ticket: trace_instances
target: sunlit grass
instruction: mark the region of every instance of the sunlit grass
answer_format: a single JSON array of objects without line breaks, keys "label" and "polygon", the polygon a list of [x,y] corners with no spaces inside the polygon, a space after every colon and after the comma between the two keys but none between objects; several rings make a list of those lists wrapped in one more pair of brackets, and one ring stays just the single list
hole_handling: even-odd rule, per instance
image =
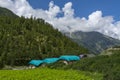
[{"label": "sunlit grass", "polygon": [[59,70],[44,68],[37,68],[39,69],[24,70],[0,70],[0,80],[102,80],[102,75],[97,73],[84,72],[72,70]]}]

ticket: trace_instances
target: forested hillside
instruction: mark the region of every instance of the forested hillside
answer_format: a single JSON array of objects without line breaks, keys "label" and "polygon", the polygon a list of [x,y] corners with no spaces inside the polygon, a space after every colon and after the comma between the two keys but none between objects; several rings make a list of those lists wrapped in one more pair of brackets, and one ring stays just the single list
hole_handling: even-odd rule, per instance
[{"label": "forested hillside", "polygon": [[60,33],[57,29],[55,30],[51,25],[47,23],[43,20],[41,19],[37,19],[33,18],[27,19],[23,17],[19,18],[15,17],[17,18],[12,17],[0,16],[0,58],[2,62],[2,63],[10,65],[20,65],[27,64],[29,60],[34,59],[42,59],[46,57],[56,57],[65,54],[73,54],[78,55],[82,53],[88,53],[88,51],[84,48],[79,46],[75,43],[73,42],[68,38]]}]

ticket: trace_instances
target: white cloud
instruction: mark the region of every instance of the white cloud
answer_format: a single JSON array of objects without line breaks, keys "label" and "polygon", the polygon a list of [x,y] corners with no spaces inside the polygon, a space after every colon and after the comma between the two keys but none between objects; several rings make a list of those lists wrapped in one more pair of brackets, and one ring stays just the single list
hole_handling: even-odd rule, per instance
[{"label": "white cloud", "polygon": [[[113,37],[114,38],[120,39],[120,21],[117,21],[115,22],[112,16],[104,16],[102,15],[102,11],[96,11],[92,13],[88,16],[88,19],[84,18],[84,17],[82,18],[78,17],[74,17],[75,13],[74,14],[74,9],[72,7],[72,2],[70,2],[66,3],[62,9],[59,9],[61,8],[53,3],[55,2],[51,1],[49,4],[49,8],[48,10],[38,9],[33,9],[31,5],[26,1],[28,0],[0,0],[0,6],[3,7],[7,8],[11,10],[16,14],[19,16],[23,16],[28,17],[34,16],[38,18],[42,18],[46,20],[44,21],[51,23],[54,27],[60,29],[58,30],[71,31],[97,31],[109,36]],[[57,17],[58,14],[65,14],[61,17]]]},{"label": "white cloud", "polygon": [[73,17],[74,13],[74,9],[72,9],[72,4],[73,3],[69,2],[65,4],[62,10],[63,10],[64,14],[64,18],[65,17],[69,18],[70,16],[70,18]]},{"label": "white cloud", "polygon": [[60,14],[60,8],[58,6],[54,5],[54,2],[52,0],[49,4],[49,10],[45,12],[48,14],[49,18],[55,18],[56,17],[59,12]]}]

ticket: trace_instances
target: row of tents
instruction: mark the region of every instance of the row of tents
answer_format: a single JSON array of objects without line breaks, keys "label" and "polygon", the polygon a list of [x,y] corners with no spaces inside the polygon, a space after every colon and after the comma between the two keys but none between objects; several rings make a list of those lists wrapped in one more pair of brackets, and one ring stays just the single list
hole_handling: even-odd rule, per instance
[{"label": "row of tents", "polygon": [[46,58],[42,60],[32,60],[28,63],[31,65],[33,65],[37,67],[38,66],[39,66],[44,63],[47,64],[54,63],[60,60],[69,61],[67,62],[72,61],[76,61],[80,60],[80,56],[72,55],[62,55],[64,56],[60,56],[59,58]]}]

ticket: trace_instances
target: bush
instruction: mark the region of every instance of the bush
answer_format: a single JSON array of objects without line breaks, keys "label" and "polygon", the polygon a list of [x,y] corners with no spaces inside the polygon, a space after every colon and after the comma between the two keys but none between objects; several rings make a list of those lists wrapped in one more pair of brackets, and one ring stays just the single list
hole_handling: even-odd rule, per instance
[{"label": "bush", "polygon": [[[82,59],[79,61],[77,61],[72,64],[65,66],[66,65],[60,67],[63,69],[71,69],[83,71],[98,72],[104,74],[104,79],[107,80],[119,80],[120,78],[120,74],[119,76],[120,72],[120,52],[116,52],[118,53],[113,54],[110,56],[98,56],[90,58],[86,58]],[[57,68],[55,67],[61,68],[58,66],[56,66],[61,64],[57,64],[55,65],[51,65],[50,69],[51,67],[53,68]]]},{"label": "bush", "polygon": [[4,64],[2,58],[0,58],[0,68],[1,70],[4,66]]}]

